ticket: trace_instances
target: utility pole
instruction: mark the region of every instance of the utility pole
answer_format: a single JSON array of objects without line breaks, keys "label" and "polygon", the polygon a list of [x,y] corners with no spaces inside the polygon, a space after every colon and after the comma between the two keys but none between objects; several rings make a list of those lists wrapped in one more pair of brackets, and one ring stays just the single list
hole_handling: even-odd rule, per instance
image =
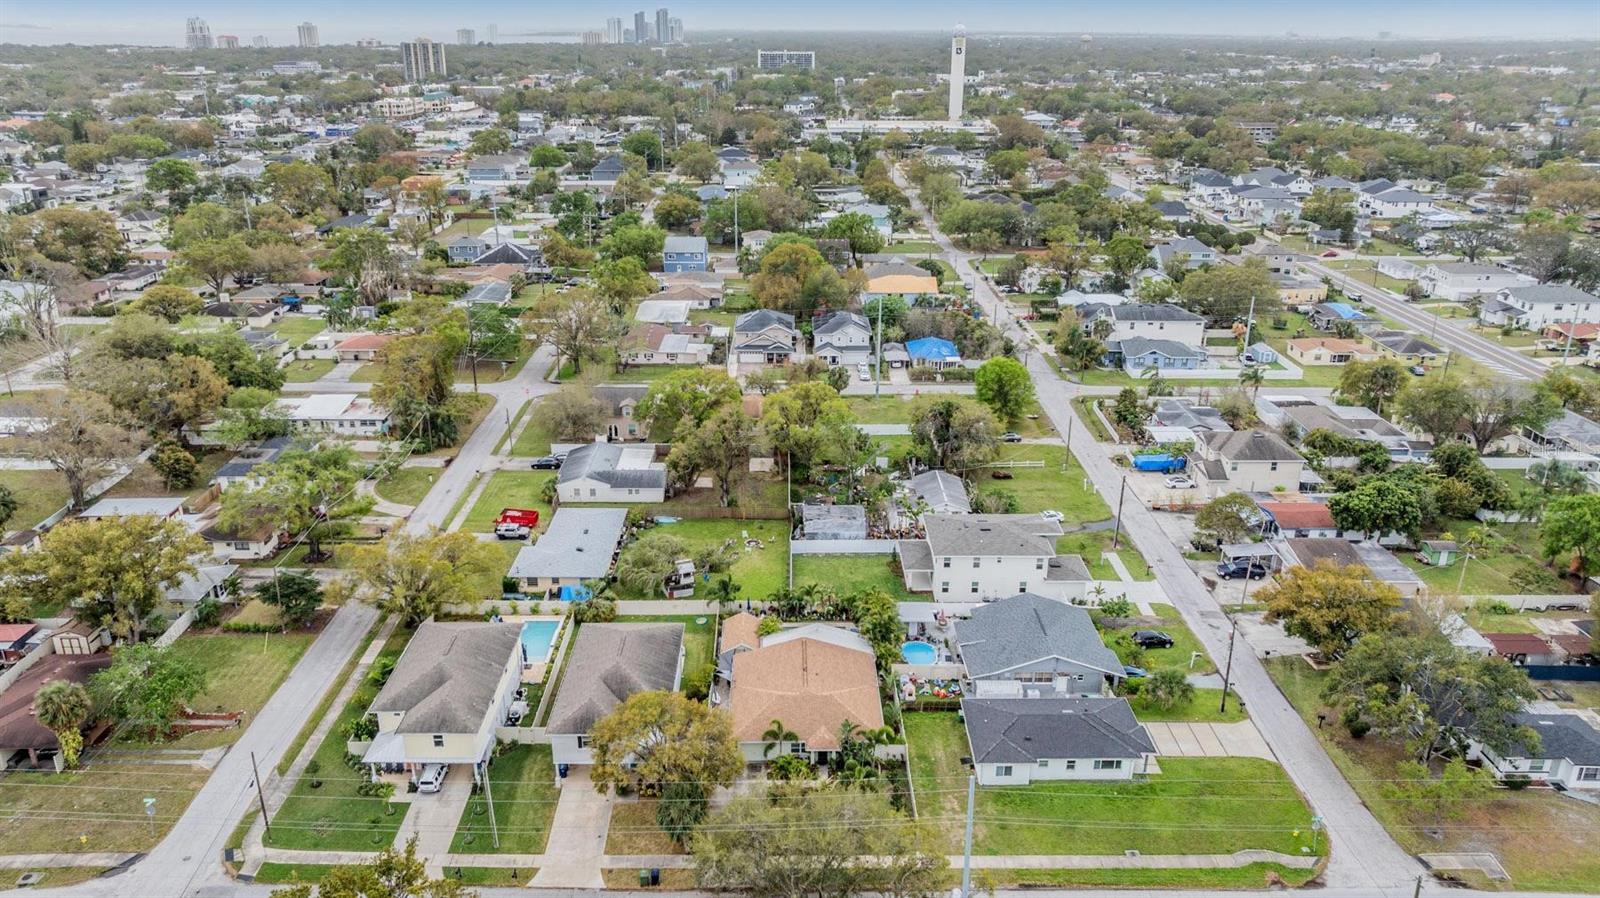
[{"label": "utility pole", "polygon": [[497,825],[492,796],[491,780],[486,765],[483,776],[483,782],[490,823],[493,845],[497,850],[500,846]]},{"label": "utility pole", "polygon": [[1423,880],[1423,877],[1420,873],[1417,877],[1413,894],[1413,898],[1420,898]]},{"label": "utility pole", "polygon": [[250,756],[255,785],[261,812],[266,833],[270,835],[270,820],[261,785],[261,780],[255,754],[252,750]]},{"label": "utility pole", "polygon": [[970,898],[971,890],[971,863],[973,839],[975,794],[975,775],[969,775],[962,878],[961,898]]},{"label": "utility pole", "polygon": [[1120,542],[1120,521],[1122,514],[1125,497],[1127,474],[1125,473],[1122,479],[1119,491],[1119,498],[1115,524],[1114,529],[1113,550],[1119,548]]},{"label": "utility pole", "polygon": [[[1235,648],[1237,629],[1237,612],[1230,630],[1230,638],[1229,649],[1227,658],[1219,712],[1225,712],[1226,710],[1228,692],[1230,687],[1232,662]],[[1248,574],[1246,579],[1248,583]]]},{"label": "utility pole", "polygon": [[877,310],[876,363],[874,391],[874,399],[881,398],[883,347],[882,321],[885,298],[881,295],[877,301]]}]

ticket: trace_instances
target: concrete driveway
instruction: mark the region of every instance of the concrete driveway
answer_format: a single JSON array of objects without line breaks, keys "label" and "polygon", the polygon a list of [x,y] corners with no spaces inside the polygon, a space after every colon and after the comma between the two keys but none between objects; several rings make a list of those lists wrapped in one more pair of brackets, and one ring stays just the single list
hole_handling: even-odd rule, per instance
[{"label": "concrete driveway", "polygon": [[545,858],[531,884],[535,887],[597,889],[604,887],[601,868],[609,826],[612,801],[611,795],[596,793],[587,767],[575,766],[561,785],[561,791],[544,854]]},{"label": "concrete driveway", "polygon": [[1192,723],[1184,722],[1146,723],[1145,726],[1156,746],[1158,755],[1170,757],[1249,757],[1277,761],[1253,722],[1246,720],[1232,723]]}]

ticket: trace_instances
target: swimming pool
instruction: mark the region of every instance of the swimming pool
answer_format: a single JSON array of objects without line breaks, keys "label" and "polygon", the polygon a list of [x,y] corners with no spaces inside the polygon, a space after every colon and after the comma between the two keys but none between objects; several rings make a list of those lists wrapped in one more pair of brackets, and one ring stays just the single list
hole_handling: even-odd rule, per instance
[{"label": "swimming pool", "polygon": [[919,642],[907,642],[902,644],[902,656],[907,663],[932,665],[937,662],[938,653],[935,647],[927,643]]},{"label": "swimming pool", "polygon": [[560,624],[559,620],[531,620],[524,622],[519,637],[523,650],[524,664],[545,663],[549,658],[552,643]]}]

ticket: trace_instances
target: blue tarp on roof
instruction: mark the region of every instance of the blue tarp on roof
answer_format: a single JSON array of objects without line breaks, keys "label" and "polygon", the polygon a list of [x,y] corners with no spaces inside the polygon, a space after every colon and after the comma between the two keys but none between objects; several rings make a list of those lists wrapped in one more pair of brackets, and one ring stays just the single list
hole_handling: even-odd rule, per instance
[{"label": "blue tarp on roof", "polygon": [[1326,303],[1325,306],[1334,311],[1343,319],[1348,320],[1357,320],[1366,318],[1369,316],[1346,303]]},{"label": "blue tarp on roof", "polygon": [[952,342],[941,338],[931,337],[927,337],[906,342],[907,353],[911,358],[937,361],[956,360],[960,358],[958,350]]}]

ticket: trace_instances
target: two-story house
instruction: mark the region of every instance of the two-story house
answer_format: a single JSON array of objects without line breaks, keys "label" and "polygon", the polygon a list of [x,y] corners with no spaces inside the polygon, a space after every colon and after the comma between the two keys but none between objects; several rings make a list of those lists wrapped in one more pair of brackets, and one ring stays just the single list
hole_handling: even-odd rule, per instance
[{"label": "two-story house", "polygon": [[608,414],[604,433],[595,436],[612,442],[623,441],[643,441],[647,436],[644,425],[635,417],[635,409],[650,387],[644,384],[597,384],[592,389],[593,396],[606,405]]},{"label": "two-story house", "polygon": [[1214,497],[1233,492],[1298,492],[1305,469],[1305,460],[1277,435],[1263,430],[1200,433],[1188,467],[1202,496]]},{"label": "two-story house", "polygon": [[674,235],[666,237],[663,248],[663,273],[673,273],[691,271],[703,272],[708,270],[709,256],[707,239],[702,236],[682,236]]},{"label": "two-story house", "polygon": [[1534,284],[1501,289],[1490,299],[1484,301],[1479,313],[1480,320],[1486,324],[1498,326],[1511,325],[1540,332],[1547,326],[1566,323],[1600,323],[1600,299],[1569,284]]},{"label": "two-story house", "polygon": [[1186,257],[1185,267],[1192,270],[1204,266],[1217,264],[1218,258],[1216,251],[1192,237],[1179,237],[1154,246],[1151,251],[1152,266],[1164,271],[1171,259],[1180,254]]},{"label": "two-story house", "polygon": [[791,314],[768,309],[759,309],[741,314],[734,324],[732,355],[739,364],[786,364],[799,353],[799,334]]},{"label": "two-story house", "polygon": [[402,653],[387,681],[367,710],[377,721],[377,732],[361,756],[374,780],[402,773],[415,782],[426,765],[470,765],[474,780],[479,779],[495,746],[495,729],[505,722],[523,671],[520,623],[438,622],[429,620],[420,625]]},{"label": "two-story house", "polygon": [[1024,593],[975,607],[968,618],[954,622],[954,643],[971,685],[968,694],[980,698],[1040,698],[1106,695],[1125,675],[1117,655],[1104,644],[1087,609],[1041,595]]},{"label": "two-story house", "polygon": [[525,176],[527,169],[526,159],[520,154],[495,154],[476,157],[466,164],[466,177],[469,182],[496,182],[515,181]]},{"label": "two-story house", "polygon": [[1064,600],[1085,600],[1090,577],[1081,556],[1056,554],[1055,541],[1062,531],[1059,523],[1036,514],[929,514],[922,516],[926,537],[919,540],[902,540],[896,545],[907,590],[931,593],[936,601],[967,602],[990,601],[1026,591]]},{"label": "two-story house", "polygon": [[1432,198],[1412,190],[1396,187],[1390,189],[1372,193],[1364,191],[1358,193],[1357,200],[1358,209],[1366,213],[1373,218],[1387,220],[1400,219],[1414,214],[1423,215],[1434,211]]},{"label": "two-story house", "polygon": [[812,332],[813,354],[832,365],[852,365],[870,360],[873,346],[873,329],[867,319],[859,314],[847,311],[833,311],[820,316],[814,321]]},{"label": "two-story house", "polygon": [[1468,262],[1434,262],[1421,269],[1414,277],[1428,296],[1451,301],[1460,301],[1474,295],[1495,294],[1502,290],[1536,283],[1533,278],[1495,266]]},{"label": "two-story house", "polygon": [[546,728],[556,766],[592,764],[593,760],[588,738],[594,724],[635,693],[650,691],[675,691],[680,685],[684,664],[684,623],[586,623],[572,640],[564,674],[549,713]]},{"label": "two-story house", "polygon": [[1128,303],[1110,304],[1088,303],[1078,307],[1077,311],[1084,328],[1091,333],[1104,328],[1097,328],[1096,324],[1103,320],[1109,323],[1111,329],[1103,338],[1106,342],[1136,337],[1169,340],[1196,347],[1204,344],[1205,318],[1169,303]]}]

